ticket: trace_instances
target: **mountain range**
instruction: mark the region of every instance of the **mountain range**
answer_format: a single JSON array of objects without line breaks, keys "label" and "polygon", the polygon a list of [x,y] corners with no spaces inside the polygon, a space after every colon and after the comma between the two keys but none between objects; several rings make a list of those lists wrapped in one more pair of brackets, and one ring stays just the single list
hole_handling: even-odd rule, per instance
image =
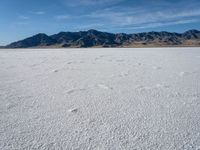
[{"label": "mountain range", "polygon": [[28,38],[9,44],[3,48],[69,48],[75,48],[98,47],[168,47],[172,46],[174,47],[178,46],[182,47],[191,46],[200,46],[200,31],[196,30],[190,30],[183,33],[174,33],[162,31],[163,32],[147,32],[130,34],[120,33],[115,34],[106,32],[103,32],[91,29],[87,31],[73,32],[62,32],[49,36],[43,33],[40,33]]}]

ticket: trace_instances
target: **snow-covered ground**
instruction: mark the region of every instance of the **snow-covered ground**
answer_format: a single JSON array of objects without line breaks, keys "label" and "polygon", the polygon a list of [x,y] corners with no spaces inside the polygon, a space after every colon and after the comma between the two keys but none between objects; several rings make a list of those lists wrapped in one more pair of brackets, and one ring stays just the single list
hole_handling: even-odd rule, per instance
[{"label": "snow-covered ground", "polygon": [[0,149],[6,150],[17,149],[142,149],[164,150],[185,149],[200,149],[200,48],[150,48],[148,49],[40,49],[0,50]]}]

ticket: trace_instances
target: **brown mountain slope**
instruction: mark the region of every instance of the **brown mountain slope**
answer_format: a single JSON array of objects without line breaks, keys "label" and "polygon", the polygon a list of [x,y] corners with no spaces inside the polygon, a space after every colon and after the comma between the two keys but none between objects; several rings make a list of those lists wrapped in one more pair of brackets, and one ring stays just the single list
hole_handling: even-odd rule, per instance
[{"label": "brown mountain slope", "polygon": [[148,32],[132,34],[119,33],[117,34],[110,33],[97,31],[98,30],[87,30],[89,31],[71,32],[61,32],[57,34],[49,36],[45,34],[38,34],[36,35],[20,41],[12,43],[6,46],[6,48],[21,48],[40,47],[47,48],[52,47],[50,48],[72,47],[168,47],[172,46],[174,47],[178,46],[182,47],[189,46],[200,46],[200,31],[196,30],[190,30],[185,32],[181,34],[180,33],[160,32]]}]

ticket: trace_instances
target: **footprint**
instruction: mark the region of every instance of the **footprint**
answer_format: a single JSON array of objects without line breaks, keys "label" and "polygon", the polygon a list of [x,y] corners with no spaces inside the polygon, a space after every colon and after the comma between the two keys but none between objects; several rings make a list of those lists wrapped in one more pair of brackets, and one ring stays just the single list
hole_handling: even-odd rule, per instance
[{"label": "footprint", "polygon": [[165,85],[162,87],[166,88],[170,88],[170,86],[169,85]]},{"label": "footprint", "polygon": [[137,85],[135,89],[141,91],[146,90],[150,90],[151,88],[146,86],[138,85],[138,87]]},{"label": "footprint", "polygon": [[163,69],[161,67],[157,66],[153,66],[152,69],[157,70]]},{"label": "footprint", "polygon": [[156,84],[156,87],[159,88],[164,87],[160,84]]},{"label": "footprint", "polygon": [[106,56],[105,55],[101,55],[98,57],[102,58]]},{"label": "footprint", "polygon": [[74,108],[67,110],[72,113],[77,113],[78,112],[78,108]]},{"label": "footprint", "polygon": [[15,82],[19,84],[25,81],[22,79]]},{"label": "footprint", "polygon": [[59,71],[57,70],[53,70],[53,72],[57,73]]},{"label": "footprint", "polygon": [[121,72],[119,76],[121,77],[125,77],[129,75],[129,72]]},{"label": "footprint", "polygon": [[68,93],[66,94],[71,94],[75,92],[75,90],[70,90],[66,92]]},{"label": "footprint", "polygon": [[98,84],[97,86],[102,89],[109,90],[109,89],[112,90],[113,88],[103,84]]},{"label": "footprint", "polygon": [[159,89],[162,88],[166,88],[166,89],[171,87],[168,85],[166,85],[160,84],[159,83],[154,86],[144,86],[140,85],[136,86],[136,88],[135,89],[140,91],[153,90]]},{"label": "footprint", "polygon": [[85,91],[87,89],[72,89],[66,92],[68,94],[73,94],[74,92]]},{"label": "footprint", "polygon": [[95,60],[98,60],[106,56],[102,55],[99,55],[101,56],[95,58]]},{"label": "footprint", "polygon": [[9,69],[15,68],[17,67],[13,65],[8,67],[6,68]]},{"label": "footprint", "polygon": [[69,62],[66,64],[72,64],[74,62]]},{"label": "footprint", "polygon": [[8,105],[6,106],[8,110],[9,110],[17,106],[17,104],[11,103],[10,104],[6,104]]},{"label": "footprint", "polygon": [[116,62],[124,62],[124,60],[116,60]]},{"label": "footprint", "polygon": [[183,77],[189,74],[189,72],[180,72],[179,75],[181,77]]},{"label": "footprint", "polygon": [[158,88],[170,88],[170,86],[168,85],[158,84],[157,83],[155,87]]}]

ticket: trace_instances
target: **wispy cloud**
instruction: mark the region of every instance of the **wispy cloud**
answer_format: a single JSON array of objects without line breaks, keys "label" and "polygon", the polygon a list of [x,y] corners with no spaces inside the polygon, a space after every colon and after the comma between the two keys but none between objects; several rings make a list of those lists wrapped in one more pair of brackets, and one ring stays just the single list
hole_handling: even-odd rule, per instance
[{"label": "wispy cloud", "polygon": [[78,30],[78,29],[83,30],[94,28],[95,29],[128,29],[146,29],[160,27],[176,25],[181,24],[186,24],[200,22],[200,19],[196,19],[199,15],[200,17],[200,12],[198,9],[188,10],[184,9],[178,10],[153,10],[155,11],[149,10],[145,10],[142,8],[134,8],[120,9],[122,10],[117,12],[118,8],[107,8],[95,11],[87,14],[77,15],[71,15],[67,14],[54,16],[57,20],[69,20],[69,19],[73,22],[75,19],[78,23],[79,20],[88,20],[83,24],[79,25],[79,24],[74,26],[73,29]]},{"label": "wispy cloud", "polygon": [[200,20],[196,19],[192,19],[190,20],[183,20],[168,22],[164,22],[160,23],[162,22],[158,22],[152,23],[142,24],[139,26],[140,25],[130,26],[123,26],[121,27],[113,26],[113,28],[122,29],[127,29],[131,30],[130,29],[134,30],[141,29],[147,29],[159,27],[169,26],[176,25],[184,24],[195,23],[200,22]]},{"label": "wispy cloud", "polygon": [[80,4],[85,5],[98,5],[105,4],[103,5],[108,4],[115,4],[120,2],[123,0],[80,0],[82,1],[78,0],[80,1]]},{"label": "wispy cloud", "polygon": [[46,13],[43,11],[35,11],[33,12],[32,13],[32,14],[39,15],[44,15]]},{"label": "wispy cloud", "polygon": [[104,27],[105,24],[101,23],[93,23],[95,24],[82,25],[74,27],[75,30],[85,30],[92,29],[96,29]]},{"label": "wispy cloud", "polygon": [[28,20],[30,18],[28,16],[20,15],[17,17],[22,20]]},{"label": "wispy cloud", "polygon": [[16,22],[13,24],[21,26],[28,25],[30,23],[26,22],[22,22],[24,21],[20,22]]},{"label": "wispy cloud", "polygon": [[72,17],[68,15],[58,15],[53,17],[58,20],[63,20],[70,19]]},{"label": "wispy cloud", "polygon": [[92,6],[97,5],[95,6],[104,5],[110,5],[118,3],[124,0],[72,0],[74,1],[68,0],[59,0],[66,6],[74,7],[79,6]]},{"label": "wispy cloud", "polygon": [[[150,11],[148,10],[144,11],[144,9],[135,11],[133,9],[130,11],[119,11],[121,12],[114,10],[100,10],[93,12],[90,14],[86,15],[86,17],[91,18],[95,18],[101,20],[105,20],[111,24],[109,25],[121,27],[132,26],[139,26],[139,27],[143,24],[151,24],[148,26],[144,26],[146,27],[150,27],[150,26],[154,27],[164,25],[170,25],[180,23],[178,24],[191,23],[195,20],[192,20],[189,18],[194,17],[199,17],[200,15],[200,11],[196,9],[192,10],[178,10],[180,11],[174,10],[163,10]],[[162,23],[164,22],[169,22],[167,23]]]}]

